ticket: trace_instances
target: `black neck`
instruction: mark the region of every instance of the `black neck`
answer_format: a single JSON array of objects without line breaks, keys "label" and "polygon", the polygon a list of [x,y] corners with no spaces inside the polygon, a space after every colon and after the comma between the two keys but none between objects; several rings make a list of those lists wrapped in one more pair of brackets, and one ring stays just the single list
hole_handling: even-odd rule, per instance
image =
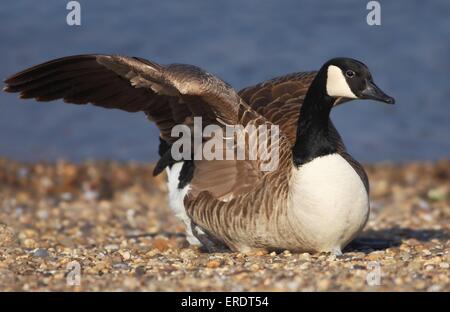
[{"label": "black neck", "polygon": [[299,166],[308,162],[319,156],[323,156],[337,152],[337,142],[330,137],[329,128],[329,115],[335,99],[327,95],[325,90],[326,82],[326,73],[322,69],[317,75],[315,79],[312,83],[307,93],[300,111],[300,116],[298,122],[296,143],[293,148],[293,160],[295,165]]}]

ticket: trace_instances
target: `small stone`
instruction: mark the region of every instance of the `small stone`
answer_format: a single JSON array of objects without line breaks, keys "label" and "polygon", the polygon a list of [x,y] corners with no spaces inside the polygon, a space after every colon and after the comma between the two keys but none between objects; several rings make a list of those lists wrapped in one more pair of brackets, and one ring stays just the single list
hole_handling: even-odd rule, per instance
[{"label": "small stone", "polygon": [[37,217],[44,220],[47,220],[49,216],[49,214],[47,210],[39,210],[37,213]]},{"label": "small stone", "polygon": [[383,251],[373,251],[375,252],[371,252],[366,258],[368,260],[373,261],[380,260],[383,256]]},{"label": "small stone", "polygon": [[317,287],[319,291],[323,291],[327,290],[330,286],[330,284],[331,284],[329,279],[322,279],[317,283]]},{"label": "small stone", "polygon": [[292,255],[290,251],[289,250],[285,250],[284,252],[283,250],[283,256],[286,257],[291,257]]},{"label": "small stone", "polygon": [[427,289],[427,291],[432,292],[436,292],[441,291],[442,287],[443,286],[439,285],[436,284],[431,286]]},{"label": "small stone", "polygon": [[215,269],[216,268],[220,267],[221,263],[217,260],[212,260],[208,262],[206,266],[207,266],[207,268]]},{"label": "small stone", "polygon": [[411,248],[406,245],[407,244],[403,244],[400,246],[400,250],[401,250],[408,253],[411,252]]},{"label": "small stone", "polygon": [[311,257],[309,253],[303,253],[299,255],[299,259],[305,261],[310,261],[311,259]]},{"label": "small stone", "polygon": [[335,257],[337,256],[333,254],[327,257],[327,261],[335,261],[337,257]]},{"label": "small stone", "polygon": [[61,195],[61,200],[66,201],[71,201],[73,199],[73,195],[71,193],[67,192],[66,192],[62,194]]},{"label": "small stone", "polygon": [[24,240],[23,241],[23,246],[26,248],[36,248],[37,246],[36,242],[32,239],[28,238]]},{"label": "small stone", "polygon": [[130,259],[131,257],[131,255],[129,251],[119,251],[120,256],[121,255],[123,260],[125,260],[125,261]]},{"label": "small stone", "polygon": [[309,268],[310,267],[310,263],[308,262],[304,262],[306,263],[301,264],[299,268],[302,270],[305,270]]},{"label": "small stone", "polygon": [[411,259],[411,258],[410,254],[406,253],[402,253],[404,254],[401,254],[401,258],[403,261],[407,261]]},{"label": "small stone", "polygon": [[417,280],[419,281],[416,281],[415,285],[414,285],[416,289],[423,289],[427,286],[426,285],[425,281],[421,280]]},{"label": "small stone", "polygon": [[98,192],[89,189],[85,189],[83,194],[83,198],[88,201],[95,201],[97,200],[99,196]]},{"label": "small stone", "polygon": [[258,250],[254,253],[254,256],[263,256],[267,254],[267,251],[262,249]]},{"label": "small stone", "polygon": [[97,262],[94,268],[95,271],[100,272],[107,273],[109,268],[110,268],[110,263],[107,261],[101,261]]},{"label": "small stone", "polygon": [[[297,281],[291,281],[286,284],[286,285],[290,292],[291,291],[297,291],[299,289],[300,285],[301,284]],[[269,279],[268,281],[267,279],[266,285],[270,285]]]},{"label": "small stone", "polygon": [[135,276],[139,277],[145,275],[146,271],[145,267],[141,265],[141,266],[136,267],[135,272],[134,271]]},{"label": "small stone", "polygon": [[119,246],[116,244],[108,244],[110,245],[106,245],[105,248],[110,254],[111,252],[119,250]]},{"label": "small stone", "polygon": [[394,279],[394,283],[397,285],[402,285],[404,284],[404,280],[402,278],[398,277],[397,277]]},{"label": "small stone", "polygon": [[75,244],[71,238],[67,236],[63,235],[62,235],[57,238],[59,239],[57,239],[60,244],[66,247],[72,248],[75,247]]},{"label": "small stone", "polygon": [[129,265],[126,263],[117,263],[113,265],[113,268],[116,269],[122,270],[129,269]]},{"label": "small stone", "polygon": [[133,289],[139,286],[140,285],[139,281],[135,278],[128,277],[124,279],[123,284],[125,287]]},{"label": "small stone", "polygon": [[425,266],[425,270],[430,271],[434,269],[434,266],[430,264],[426,265]]},{"label": "small stone", "polygon": [[428,198],[434,201],[440,201],[445,199],[447,195],[447,192],[445,187],[442,187],[438,188],[430,189],[427,194]]},{"label": "small stone", "polygon": [[169,247],[168,240],[164,238],[155,238],[153,241],[153,248],[158,249],[160,251],[164,251],[168,249],[169,249]]},{"label": "small stone", "polygon": [[353,265],[352,264],[352,269],[357,270],[366,270],[366,266],[361,265],[357,264]]},{"label": "small stone", "polygon": [[99,252],[96,256],[97,259],[101,260],[105,258],[106,256],[103,252]]},{"label": "small stone", "polygon": [[34,257],[45,258],[49,257],[49,254],[47,250],[43,248],[40,248],[36,249],[33,253],[33,255]]},{"label": "small stone", "polygon": [[446,262],[443,262],[439,264],[439,267],[443,269],[448,269],[450,268],[450,264]]}]

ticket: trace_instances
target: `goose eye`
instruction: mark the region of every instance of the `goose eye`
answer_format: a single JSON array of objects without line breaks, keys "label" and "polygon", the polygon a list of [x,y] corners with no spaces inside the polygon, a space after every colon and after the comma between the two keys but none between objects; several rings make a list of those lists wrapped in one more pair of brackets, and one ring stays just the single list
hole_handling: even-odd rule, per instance
[{"label": "goose eye", "polygon": [[347,70],[345,73],[345,75],[349,78],[353,78],[355,76],[355,72],[351,70]]}]

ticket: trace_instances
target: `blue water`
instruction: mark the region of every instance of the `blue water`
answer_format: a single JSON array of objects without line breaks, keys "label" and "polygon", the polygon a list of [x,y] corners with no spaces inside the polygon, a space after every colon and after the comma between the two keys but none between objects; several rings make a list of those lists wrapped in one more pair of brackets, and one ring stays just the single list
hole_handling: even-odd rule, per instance
[{"label": "blue water", "polygon": [[[450,154],[450,6],[449,0],[423,1],[381,1],[381,26],[368,26],[366,22],[366,1],[277,1],[273,0],[229,1],[194,0],[166,1],[93,1],[81,0],[82,25],[69,27],[66,23],[66,0],[31,1],[3,1],[0,5],[0,78],[4,78],[24,68],[53,58],[80,53],[110,53],[140,56],[161,63],[181,62],[198,65],[217,75],[238,89],[278,75],[295,71],[317,69],[327,59],[337,56],[349,56],[362,60],[369,66],[378,85],[397,100],[397,105],[390,106],[368,101],[356,101],[336,108],[332,116],[351,153],[358,159],[366,162],[386,160],[400,161],[448,158]],[[0,155],[27,161],[64,158],[79,161],[85,159],[113,159],[146,161],[156,159],[157,129],[142,115],[85,106],[66,105],[61,102],[43,103],[19,100],[16,95],[0,92]]]}]

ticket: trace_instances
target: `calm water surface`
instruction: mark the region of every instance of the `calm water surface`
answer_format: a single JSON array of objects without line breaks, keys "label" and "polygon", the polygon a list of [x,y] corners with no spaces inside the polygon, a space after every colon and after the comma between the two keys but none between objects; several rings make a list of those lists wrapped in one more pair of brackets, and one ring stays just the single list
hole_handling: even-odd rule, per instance
[{"label": "calm water surface", "polygon": [[[360,59],[369,66],[378,85],[397,100],[397,105],[389,106],[369,101],[356,101],[333,110],[332,116],[351,153],[358,159],[366,162],[386,160],[400,161],[437,159],[450,156],[450,4],[449,0],[433,1],[381,1],[382,25],[369,27],[366,22],[366,1],[280,1],[262,0],[240,1],[118,1],[80,1],[82,8],[82,27],[71,27],[66,24],[66,1],[59,0],[33,1],[17,0],[0,3],[0,75],[1,79],[24,68],[56,57],[86,53],[116,53],[143,57],[162,63],[180,62],[198,65],[217,75],[238,89],[278,75],[295,71],[317,69],[327,59],[337,56],[348,56]],[[0,155],[27,161],[64,158],[78,161],[86,159],[110,159],[148,161],[157,158],[157,129],[147,121],[143,114],[133,114],[87,106],[65,105],[61,102],[43,103],[18,100],[16,95],[1,92],[0,97]]]}]

